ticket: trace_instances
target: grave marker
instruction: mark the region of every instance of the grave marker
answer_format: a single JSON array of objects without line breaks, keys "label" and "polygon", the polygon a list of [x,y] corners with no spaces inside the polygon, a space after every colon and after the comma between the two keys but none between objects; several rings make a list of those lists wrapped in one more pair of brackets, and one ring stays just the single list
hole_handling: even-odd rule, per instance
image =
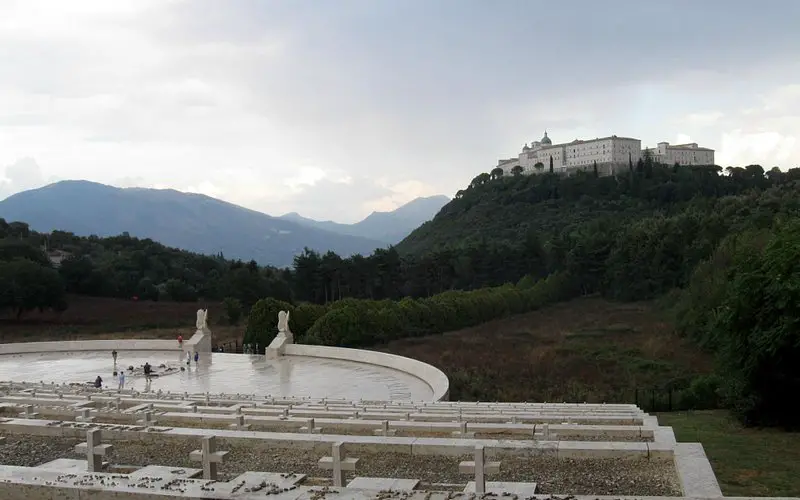
[{"label": "grave marker", "polygon": [[87,441],[76,445],[74,449],[76,453],[86,453],[87,459],[87,468],[88,472],[100,472],[103,467],[103,457],[114,447],[109,444],[101,444],[101,429],[93,429],[87,431]]},{"label": "grave marker", "polygon": [[300,431],[311,434],[316,434],[322,432],[322,428],[315,427],[315,421],[312,417],[306,421],[306,426],[300,428]]},{"label": "grave marker", "polygon": [[139,420],[135,423],[142,425],[147,428],[151,427],[157,423],[157,420],[154,420],[153,417],[152,412],[146,411],[142,419]]},{"label": "grave marker", "polygon": [[332,445],[332,456],[321,458],[318,463],[318,467],[325,470],[332,470],[334,486],[341,487],[345,487],[345,471],[355,471],[359,458],[345,458],[345,449],[343,443],[337,442]]},{"label": "grave marker", "polygon": [[485,462],[485,450],[483,445],[477,445],[475,449],[473,461],[462,461],[459,465],[459,472],[463,474],[474,474],[475,478],[475,490],[478,495],[485,494],[486,485],[485,474],[496,474],[500,472],[500,461]]},{"label": "grave marker", "polygon": [[25,405],[24,408],[24,412],[20,413],[20,417],[22,417],[26,419],[33,419],[38,417],[39,413],[34,412],[34,406],[32,405]]},{"label": "grave marker", "polygon": [[91,417],[91,410],[89,409],[80,409],[78,415],[75,420],[79,422],[94,422],[95,418]]},{"label": "grave marker", "polygon": [[203,478],[207,480],[217,480],[218,476],[218,465],[224,461],[224,457],[230,452],[226,451],[216,451],[216,440],[215,436],[208,436],[203,438],[201,450],[195,450],[190,453],[190,460],[199,461],[203,463]]},{"label": "grave marker", "polygon": [[386,437],[388,437],[396,435],[396,430],[390,429],[388,420],[384,420],[381,424],[381,428],[374,430],[373,435],[380,435]]},{"label": "grave marker", "polygon": [[476,434],[473,432],[468,432],[467,427],[467,422],[459,422],[459,430],[452,433],[453,436],[461,438],[473,438]]},{"label": "grave marker", "polygon": [[251,425],[245,424],[244,415],[239,414],[234,416],[234,423],[228,427],[234,430],[249,430]]}]

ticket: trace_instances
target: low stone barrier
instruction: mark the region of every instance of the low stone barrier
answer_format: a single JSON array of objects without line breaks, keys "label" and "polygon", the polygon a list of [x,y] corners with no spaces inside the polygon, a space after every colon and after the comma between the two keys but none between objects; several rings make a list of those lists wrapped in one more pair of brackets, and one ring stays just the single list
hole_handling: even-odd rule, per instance
[{"label": "low stone barrier", "polygon": [[356,349],[296,344],[286,344],[284,352],[285,356],[303,356],[352,361],[390,368],[416,376],[428,384],[434,393],[432,400],[436,401],[445,400],[449,397],[449,381],[446,375],[440,370],[428,364],[410,358],[374,351]]},{"label": "low stone barrier", "polygon": [[43,342],[15,343],[8,343],[0,344],[0,355],[26,354],[33,353],[70,352],[79,351],[110,351],[114,350],[121,351],[181,351],[175,340],[160,340],[138,339],[136,340],[95,340],[73,341]]}]

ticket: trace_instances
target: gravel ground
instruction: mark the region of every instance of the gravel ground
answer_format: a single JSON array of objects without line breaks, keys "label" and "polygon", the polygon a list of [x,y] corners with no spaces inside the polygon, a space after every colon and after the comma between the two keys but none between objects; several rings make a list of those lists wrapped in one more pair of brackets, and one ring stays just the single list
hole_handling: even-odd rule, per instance
[{"label": "gravel ground", "polygon": [[[680,489],[672,462],[611,460],[558,460],[551,458],[532,458],[510,457],[502,459],[501,474],[491,476],[489,480],[539,482],[539,493],[615,495],[639,495],[680,496]],[[359,453],[358,476],[389,477],[420,479],[423,483],[466,483],[470,477],[458,473],[458,461],[471,460],[470,456],[454,457],[414,456],[403,454],[383,453],[377,454]],[[222,479],[230,479],[247,470],[302,473],[314,477],[325,477],[326,473],[317,468],[317,460],[321,457],[309,451],[279,449],[256,446],[227,446],[220,441],[220,449],[231,451],[220,469]],[[153,464],[199,468],[200,463],[189,461],[189,452],[200,447],[200,443],[167,440],[163,443],[135,441],[113,441],[114,448],[109,457],[112,464],[141,466]],[[85,458],[73,453],[73,446],[83,440],[63,438],[9,435],[6,446],[0,447],[0,463],[8,465],[34,466],[58,458]]]}]

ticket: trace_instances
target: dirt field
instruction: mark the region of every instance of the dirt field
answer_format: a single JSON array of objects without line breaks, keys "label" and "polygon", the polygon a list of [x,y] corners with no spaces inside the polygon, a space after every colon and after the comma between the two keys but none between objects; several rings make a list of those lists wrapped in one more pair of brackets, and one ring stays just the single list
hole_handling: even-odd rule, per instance
[{"label": "dirt field", "polygon": [[677,378],[711,372],[711,360],[689,344],[674,335],[671,326],[664,322],[649,303],[619,304],[600,299],[589,298],[556,305],[541,311],[507,318],[471,328],[442,335],[405,339],[393,342],[380,350],[421,360],[437,366],[449,376],[451,383],[451,400],[554,401],[562,400],[594,402],[633,402],[633,388],[650,388]]}]

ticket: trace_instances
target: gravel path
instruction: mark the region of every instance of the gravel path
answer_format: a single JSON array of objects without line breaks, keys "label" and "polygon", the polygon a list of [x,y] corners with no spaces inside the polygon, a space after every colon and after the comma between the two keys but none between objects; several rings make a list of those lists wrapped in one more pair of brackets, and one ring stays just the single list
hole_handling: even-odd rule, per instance
[{"label": "gravel path", "polygon": [[[615,495],[638,495],[681,496],[674,467],[670,462],[630,461],[613,459],[583,460],[557,460],[553,458],[532,458],[511,457],[502,459],[501,474],[491,476],[489,480],[539,482],[539,493]],[[455,457],[413,456],[389,453],[373,454],[359,453],[358,475],[372,477],[416,478],[425,483],[466,483],[470,478],[457,472],[460,460],[471,460],[470,456]],[[321,457],[304,450],[290,450],[253,446],[226,446],[220,442],[220,449],[231,451],[220,469],[222,479],[230,479],[247,470],[302,473],[314,477],[325,477],[326,473],[317,468],[317,460]],[[200,447],[200,443],[169,440],[162,443],[135,441],[113,441],[114,448],[109,458],[112,464],[141,466],[153,464],[199,468],[200,464],[189,460],[189,452]],[[60,458],[85,458],[73,453],[73,446],[83,440],[66,438],[9,435],[6,446],[0,447],[0,463],[10,465],[33,466]]]}]

